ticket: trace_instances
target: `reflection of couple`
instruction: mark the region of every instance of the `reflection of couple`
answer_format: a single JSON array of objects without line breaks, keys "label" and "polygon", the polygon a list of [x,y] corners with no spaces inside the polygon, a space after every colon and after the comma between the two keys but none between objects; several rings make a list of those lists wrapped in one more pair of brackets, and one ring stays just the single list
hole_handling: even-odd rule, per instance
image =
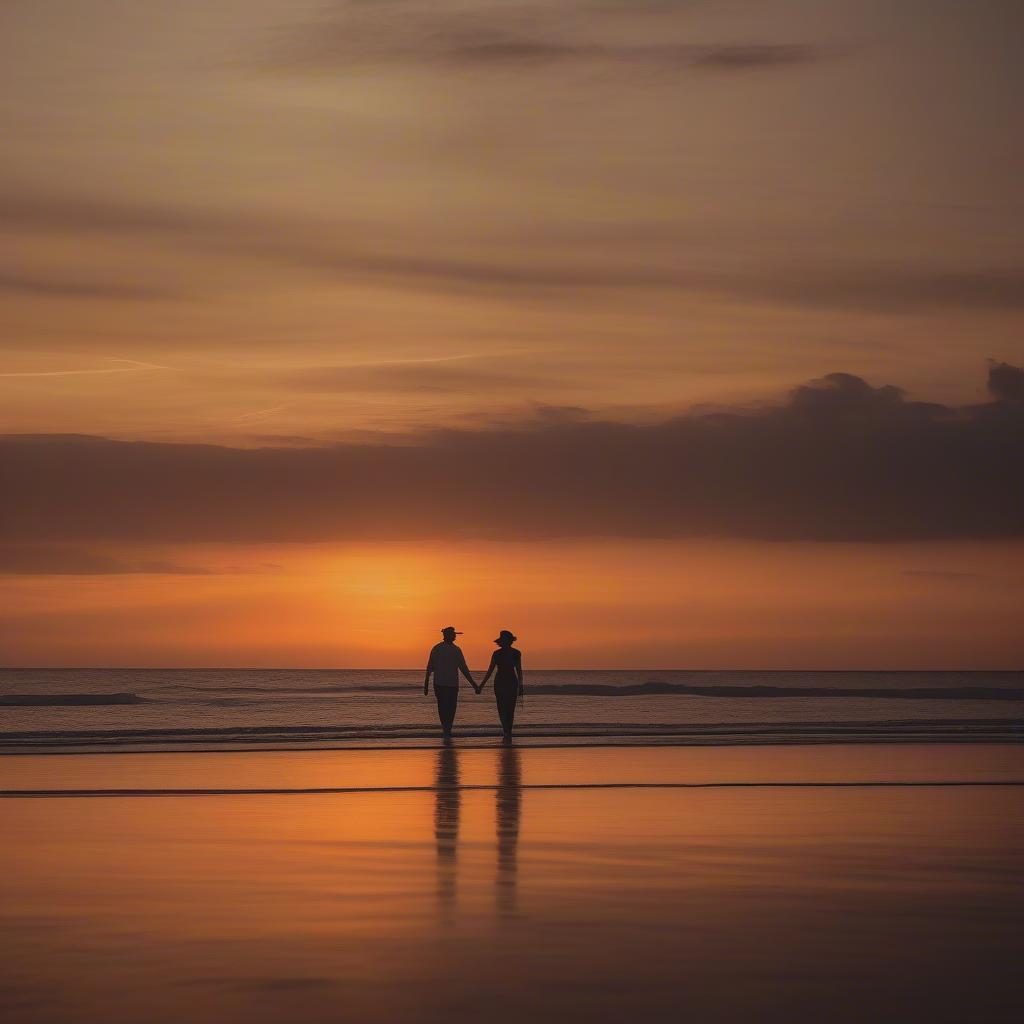
[{"label": "reflection of couple", "polygon": [[516,704],[524,697],[521,652],[512,646],[516,638],[509,630],[502,630],[494,642],[499,647],[493,654],[486,674],[478,686],[468,668],[462,651],[455,642],[455,637],[460,634],[451,625],[442,630],[443,640],[432,648],[426,668],[423,691],[427,696],[432,675],[439,717],[445,738],[450,736],[457,708],[460,673],[469,681],[476,693],[480,694],[491,676],[495,673],[494,689],[498,712],[505,738],[511,740]]},{"label": "reflection of couple", "polygon": [[[497,752],[497,784],[495,788],[495,819],[497,846],[496,905],[500,916],[513,916],[517,908],[517,858],[522,806],[522,783],[518,748],[506,743]],[[462,802],[461,778],[458,749],[453,744],[446,744],[437,751],[435,793],[435,837],[436,841],[438,898],[446,921],[452,922],[457,898],[458,848]]]}]

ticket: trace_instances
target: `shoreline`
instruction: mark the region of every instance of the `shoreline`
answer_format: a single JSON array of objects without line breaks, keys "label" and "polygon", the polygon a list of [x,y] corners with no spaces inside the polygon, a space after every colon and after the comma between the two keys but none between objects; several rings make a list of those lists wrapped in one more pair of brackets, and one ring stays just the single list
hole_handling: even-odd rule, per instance
[{"label": "shoreline", "polygon": [[[895,747],[908,746],[991,746],[1024,747],[1024,730],[1014,722],[1015,728],[989,734],[934,733],[930,735],[887,735],[880,733],[853,735],[795,736],[784,738],[759,737],[718,739],[713,736],[682,740],[675,736],[631,735],[605,739],[582,736],[575,743],[572,737],[557,733],[517,736],[516,745],[521,749],[674,749],[791,748],[841,746],[854,747],[880,745]],[[126,743],[6,745],[0,732],[0,757],[73,755],[278,753],[311,751],[334,752],[357,751],[435,750],[444,745],[440,738],[419,737],[381,742],[378,737],[348,739],[341,742],[297,741],[263,745],[195,747],[185,740]],[[488,750],[503,747],[501,737],[492,734],[455,737],[464,749]],[[542,740],[557,739],[561,742],[531,742],[535,737]]]},{"label": "shoreline", "polygon": [[[96,799],[210,797],[239,796],[286,796],[377,795],[423,793],[447,793],[502,792],[506,787],[497,784],[489,785],[374,787],[336,787],[293,789],[178,789],[144,790],[119,789],[103,790],[0,790],[0,799]],[[728,782],[706,783],[600,783],[517,785],[516,792],[544,791],[671,790],[786,789],[918,789],[1010,787],[1024,787],[1023,778],[1018,780],[972,780],[821,782]]]},{"label": "shoreline", "polygon": [[467,792],[492,790],[502,782],[494,777],[495,760],[513,756],[522,769],[515,785],[522,790],[583,789],[852,788],[1024,785],[1024,744],[841,744],[705,746],[634,745],[592,746],[473,745],[456,743],[414,747],[314,748],[273,750],[92,752],[88,759],[67,751],[0,757],[5,769],[0,797],[215,795],[289,795],[432,792],[450,785],[451,779],[433,777],[439,756],[460,763],[459,787]]}]

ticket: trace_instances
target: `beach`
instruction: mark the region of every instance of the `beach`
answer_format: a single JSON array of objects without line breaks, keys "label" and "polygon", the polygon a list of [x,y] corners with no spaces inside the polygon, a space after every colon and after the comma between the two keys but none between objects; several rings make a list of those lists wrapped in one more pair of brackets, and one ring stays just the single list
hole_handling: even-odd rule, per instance
[{"label": "beach", "polygon": [[2,9],[0,275],[0,1024],[1001,1024],[1024,1019],[1024,239],[1021,195],[1024,2],[812,0],[183,0],[8,0]]},{"label": "beach", "polygon": [[757,747],[469,746],[403,749],[6,755],[2,760],[4,842],[0,856],[0,925],[8,941],[0,970],[0,1008],[11,1022],[251,1021],[538,1020],[1015,1020],[1024,913],[1024,751],[1019,744],[861,744]]}]

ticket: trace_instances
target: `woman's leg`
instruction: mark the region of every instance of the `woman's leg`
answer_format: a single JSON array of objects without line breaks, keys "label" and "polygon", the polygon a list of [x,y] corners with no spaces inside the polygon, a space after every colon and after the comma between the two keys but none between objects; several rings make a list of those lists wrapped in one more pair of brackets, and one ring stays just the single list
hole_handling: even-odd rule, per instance
[{"label": "woman's leg", "polygon": [[512,734],[517,696],[517,686],[511,686],[505,685],[501,686],[495,685],[495,693],[499,716],[504,733],[508,735]]}]

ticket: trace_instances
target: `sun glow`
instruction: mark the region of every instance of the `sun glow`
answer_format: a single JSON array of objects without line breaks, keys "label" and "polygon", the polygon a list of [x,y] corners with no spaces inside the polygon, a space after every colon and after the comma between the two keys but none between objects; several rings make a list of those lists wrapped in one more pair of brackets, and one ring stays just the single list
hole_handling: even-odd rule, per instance
[{"label": "sun glow", "polygon": [[178,572],[63,576],[57,588],[53,576],[8,576],[0,580],[0,592],[10,610],[1,635],[10,664],[185,665],[398,667],[419,665],[441,626],[453,622],[466,633],[462,643],[473,664],[487,657],[497,628],[514,628],[535,667],[915,667],[957,665],[1015,668],[1023,652],[1013,610],[1022,582],[1023,551],[1015,544],[776,544],[718,541],[551,541],[516,544],[468,543],[251,546],[188,546],[168,551],[119,553],[122,562],[176,564]]}]

